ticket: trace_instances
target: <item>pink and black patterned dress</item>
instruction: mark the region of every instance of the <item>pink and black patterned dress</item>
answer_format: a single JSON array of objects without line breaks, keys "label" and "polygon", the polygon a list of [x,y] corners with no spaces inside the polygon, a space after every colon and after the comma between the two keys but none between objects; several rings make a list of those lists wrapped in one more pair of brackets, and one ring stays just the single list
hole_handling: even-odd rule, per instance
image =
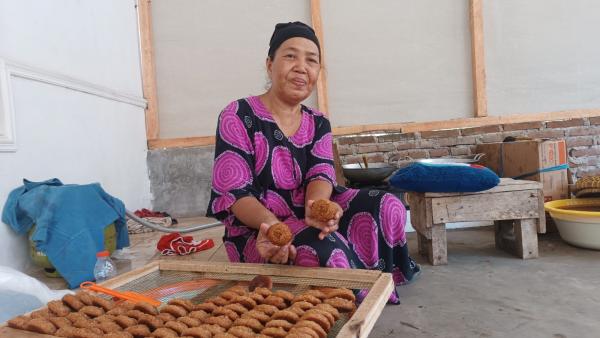
[{"label": "pink and black patterned dress", "polygon": [[[394,195],[378,190],[350,189],[337,185],[333,163],[331,126],[327,118],[318,111],[302,106],[302,120],[299,128],[293,136],[286,137],[278,127],[271,115],[259,98],[255,96],[231,102],[220,114],[217,127],[211,198],[206,215],[220,219],[225,225],[224,243],[230,262],[266,263],[256,249],[257,230],[245,226],[235,217],[230,208],[238,198],[253,196],[282,221],[290,226],[295,236],[293,242],[298,251],[294,264],[302,266],[320,266],[340,268],[376,269],[392,273],[397,285],[406,284],[420,269],[409,256],[404,229],[406,217],[406,211],[402,203]],[[343,207],[344,213],[339,223],[339,230],[322,240],[318,238],[319,230],[304,224],[305,187],[313,180],[325,180],[334,186],[331,199]],[[400,303],[396,291],[390,296],[390,303]]]}]

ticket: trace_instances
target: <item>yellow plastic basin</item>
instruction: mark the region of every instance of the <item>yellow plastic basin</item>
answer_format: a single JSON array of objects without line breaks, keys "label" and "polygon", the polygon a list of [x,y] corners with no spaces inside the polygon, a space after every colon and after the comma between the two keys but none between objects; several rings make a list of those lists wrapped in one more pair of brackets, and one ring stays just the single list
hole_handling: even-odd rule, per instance
[{"label": "yellow plastic basin", "polygon": [[600,198],[585,198],[583,199],[568,199],[551,201],[545,203],[545,209],[550,213],[556,224],[561,237],[564,241],[575,246],[591,249],[600,250]]}]

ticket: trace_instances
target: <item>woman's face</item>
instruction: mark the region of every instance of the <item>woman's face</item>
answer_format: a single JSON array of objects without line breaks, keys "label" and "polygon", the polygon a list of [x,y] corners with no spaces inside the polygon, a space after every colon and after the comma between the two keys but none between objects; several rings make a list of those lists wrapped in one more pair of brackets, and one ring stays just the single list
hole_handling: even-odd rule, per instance
[{"label": "woman's face", "polygon": [[310,40],[299,37],[295,37],[287,40],[277,49],[272,60],[267,57],[267,70],[272,83],[271,89],[282,99],[289,102],[299,103],[309,97],[317,80],[320,71],[319,52],[318,48],[315,43]]}]

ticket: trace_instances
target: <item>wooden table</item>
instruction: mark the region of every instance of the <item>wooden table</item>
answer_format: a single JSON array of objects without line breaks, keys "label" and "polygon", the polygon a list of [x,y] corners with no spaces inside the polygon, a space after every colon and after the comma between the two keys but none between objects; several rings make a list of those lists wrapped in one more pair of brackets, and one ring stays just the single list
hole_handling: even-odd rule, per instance
[{"label": "wooden table", "polygon": [[418,234],[418,247],[419,253],[428,256],[429,262],[433,265],[447,264],[446,223],[481,221],[494,221],[496,248],[505,250],[523,259],[538,258],[538,250],[537,233],[546,233],[546,227],[542,186],[540,182],[502,178],[499,185],[486,191],[470,193],[422,193],[410,192],[408,196],[410,207],[411,224]]}]

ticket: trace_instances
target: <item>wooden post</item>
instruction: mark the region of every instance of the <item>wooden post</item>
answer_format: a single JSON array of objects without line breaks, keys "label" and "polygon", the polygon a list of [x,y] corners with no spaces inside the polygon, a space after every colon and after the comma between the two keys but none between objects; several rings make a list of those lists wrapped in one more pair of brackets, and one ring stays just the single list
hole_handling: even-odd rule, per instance
[{"label": "wooden post", "polygon": [[495,243],[496,249],[502,250],[513,254],[516,252],[515,243],[515,238],[513,226],[514,220],[500,220],[494,221]]},{"label": "wooden post", "polygon": [[537,227],[537,223],[538,219],[523,219],[515,221],[514,229],[517,245],[517,254],[520,258],[525,259],[537,258],[539,256],[538,249]]},{"label": "wooden post", "polygon": [[496,248],[503,250],[523,259],[537,258],[539,255],[538,249],[537,226],[539,219],[534,219],[503,220],[494,222],[495,230],[495,238]]},{"label": "wooden post", "polygon": [[327,117],[331,118],[328,105],[328,99],[327,80],[325,62],[325,48],[321,15],[320,4],[320,0],[310,0],[312,25],[319,40],[321,55],[321,69],[319,77],[317,81],[317,93],[318,107],[319,111],[323,112]]},{"label": "wooden post", "polygon": [[537,232],[540,233],[545,233],[547,232],[546,223],[546,213],[544,207],[545,200],[544,199],[544,194],[542,189],[541,188],[538,192],[539,205],[540,215],[538,222]]},{"label": "wooden post", "polygon": [[431,229],[432,234],[431,236],[431,240],[429,240],[428,257],[429,260],[432,265],[443,265],[447,264],[447,241],[445,224],[434,224]]},{"label": "wooden post", "polygon": [[342,186],[346,186],[346,179],[343,172],[343,167],[339,154],[337,142],[333,142],[334,167],[336,175],[336,180],[337,184]]},{"label": "wooden post", "polygon": [[471,39],[472,64],[473,82],[475,117],[483,117],[487,116],[487,105],[486,82],[485,60],[484,49],[483,26],[482,3],[483,0],[470,0],[470,17]]},{"label": "wooden post", "polygon": [[139,0],[138,5],[138,17],[140,37],[141,63],[143,90],[144,97],[147,101],[147,106],[145,112],[146,130],[147,140],[154,140],[159,138],[159,126],[157,90],[155,67],[153,48],[152,27],[151,4],[151,0]]},{"label": "wooden post", "polygon": [[426,236],[424,235],[423,235],[417,231],[417,237],[418,243],[417,241],[418,250],[419,254],[424,256],[428,256],[429,249],[428,248],[428,240]]}]

